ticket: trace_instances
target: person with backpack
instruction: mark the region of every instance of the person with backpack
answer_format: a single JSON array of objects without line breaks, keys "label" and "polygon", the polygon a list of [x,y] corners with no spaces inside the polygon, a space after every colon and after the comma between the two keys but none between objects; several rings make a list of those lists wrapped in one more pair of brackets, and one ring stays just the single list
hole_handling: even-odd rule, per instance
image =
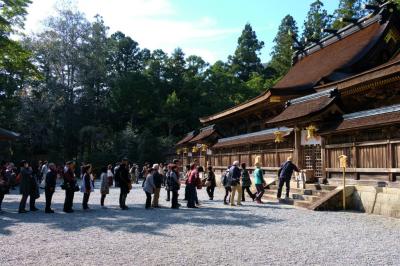
[{"label": "person with backpack", "polygon": [[237,196],[237,206],[241,206],[241,202],[242,192],[240,182],[241,172],[239,168],[239,161],[234,161],[233,164],[229,170],[229,177],[231,189],[230,205],[235,207],[234,200],[237,191],[238,198]]},{"label": "person with backpack", "polygon": [[222,174],[221,179],[221,183],[224,188],[225,188],[224,205],[226,205],[229,203],[227,202],[228,196],[230,196],[231,188],[229,180],[229,171],[231,166],[228,166],[224,173]]},{"label": "person with backpack", "polygon": [[250,189],[252,183],[249,172],[248,171],[246,168],[246,163],[242,163],[241,165],[242,169],[241,168],[242,184],[242,200],[244,203],[245,199],[245,191],[247,192],[250,197],[254,202],[255,198],[255,194],[252,193]]},{"label": "person with backpack", "polygon": [[279,182],[277,196],[278,201],[281,197],[282,189],[284,184],[286,184],[286,198],[289,198],[290,188],[290,182],[293,172],[294,171],[298,172],[300,171],[296,165],[292,162],[292,156],[289,156],[286,162],[282,164],[278,172]]},{"label": "person with backpack", "polygon": [[206,190],[210,200],[213,200],[214,196],[214,192],[216,185],[215,172],[214,174],[212,166],[208,166],[208,169],[206,183]]}]

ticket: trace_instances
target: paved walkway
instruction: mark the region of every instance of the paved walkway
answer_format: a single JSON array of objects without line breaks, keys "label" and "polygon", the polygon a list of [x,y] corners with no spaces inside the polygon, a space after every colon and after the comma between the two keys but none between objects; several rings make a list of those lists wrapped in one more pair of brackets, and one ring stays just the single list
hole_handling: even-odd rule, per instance
[{"label": "paved walkway", "polygon": [[[141,188],[136,185],[128,197],[128,204],[131,208],[127,211],[122,211],[117,208],[119,190],[113,189],[106,200],[109,209],[101,209],[99,205],[99,193],[98,189],[90,198],[91,211],[81,211],[82,193],[76,193],[74,208],[78,211],[72,214],[65,214],[61,212],[64,194],[62,190],[57,191],[54,198],[56,214],[46,214],[42,211],[34,213],[20,214],[16,213],[19,195],[7,195],[3,204],[4,213],[0,215],[0,265],[181,265],[301,265],[308,264],[331,265],[356,264],[360,265],[371,264],[400,264],[400,220],[377,216],[347,212],[314,212],[273,204],[256,205],[251,202],[245,202],[243,207],[229,207],[222,204],[222,191],[217,189],[215,202],[208,201],[204,190],[199,193],[199,197],[202,202],[201,208],[173,210],[166,207],[156,210],[144,210],[145,196]],[[42,195],[37,204],[40,209],[44,208],[44,195]],[[161,205],[170,206],[164,200],[166,191],[163,191]]]}]

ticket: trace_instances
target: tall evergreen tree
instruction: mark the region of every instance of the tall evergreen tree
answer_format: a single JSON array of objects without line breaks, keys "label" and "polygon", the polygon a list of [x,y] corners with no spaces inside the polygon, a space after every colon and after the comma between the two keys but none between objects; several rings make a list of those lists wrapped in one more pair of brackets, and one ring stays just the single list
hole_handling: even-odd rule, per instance
[{"label": "tall evergreen tree", "polygon": [[307,14],[306,20],[304,22],[304,30],[302,36],[302,41],[303,43],[311,39],[316,39],[318,40],[325,36],[321,31],[321,29],[328,27],[330,23],[330,18],[326,9],[322,8],[324,7],[323,1],[317,0],[310,4],[310,8]]},{"label": "tall evergreen tree", "polygon": [[281,77],[286,74],[289,69],[291,65],[293,52],[292,48],[294,44],[293,40],[292,35],[297,35],[298,31],[295,19],[290,15],[288,15],[283,18],[279,27],[278,32],[274,40],[275,45],[274,46],[271,53],[272,58],[269,66],[273,68],[277,72],[277,76]]},{"label": "tall evergreen tree", "polygon": [[368,10],[364,10],[362,5],[368,3],[372,0],[340,0],[338,8],[335,10],[334,15],[334,20],[332,24],[332,28],[337,29],[343,28],[344,27],[350,23],[342,21],[341,22],[341,18],[359,18],[365,16],[368,12]]},{"label": "tall evergreen tree", "polygon": [[252,28],[250,24],[246,24],[243,30],[241,35],[238,39],[238,45],[235,51],[234,55],[229,58],[230,63],[232,72],[243,81],[247,82],[250,78],[252,72],[261,73],[263,68],[261,61],[259,57],[260,51],[264,46],[264,42],[257,39],[256,32]]}]

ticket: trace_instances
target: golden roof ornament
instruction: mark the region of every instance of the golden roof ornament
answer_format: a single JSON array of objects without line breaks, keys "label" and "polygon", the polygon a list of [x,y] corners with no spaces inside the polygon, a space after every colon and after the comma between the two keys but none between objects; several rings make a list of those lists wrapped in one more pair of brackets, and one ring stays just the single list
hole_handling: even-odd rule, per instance
[{"label": "golden roof ornament", "polygon": [[315,125],[313,124],[310,125],[306,128],[307,132],[307,138],[306,136],[307,140],[309,140],[315,138],[315,133],[317,129]]},{"label": "golden roof ornament", "polygon": [[186,154],[188,153],[188,148],[186,147],[184,148],[183,149],[183,153]]},{"label": "golden roof ornament", "polygon": [[282,132],[278,130],[279,131],[275,131],[274,133],[275,137],[275,143],[279,143],[283,142],[283,132]]},{"label": "golden roof ornament", "polygon": [[177,155],[180,155],[181,151],[180,149],[177,149],[176,152]]},{"label": "golden roof ornament", "polygon": [[192,153],[194,153],[198,152],[198,147],[196,145],[192,147]]},{"label": "golden roof ornament", "polygon": [[201,150],[202,152],[206,152],[208,148],[209,147],[205,144],[202,144],[201,146]]}]

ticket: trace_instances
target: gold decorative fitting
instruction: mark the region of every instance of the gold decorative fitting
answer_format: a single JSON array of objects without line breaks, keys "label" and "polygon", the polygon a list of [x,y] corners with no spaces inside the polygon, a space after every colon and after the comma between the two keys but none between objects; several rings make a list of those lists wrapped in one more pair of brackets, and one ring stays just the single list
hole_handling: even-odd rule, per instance
[{"label": "gold decorative fitting", "polygon": [[192,149],[192,153],[194,153],[198,152],[198,147],[197,146],[193,146]]},{"label": "gold decorative fitting", "polygon": [[188,148],[184,147],[186,148],[183,148],[183,153],[186,154],[188,153]]},{"label": "gold decorative fitting", "polygon": [[279,131],[275,131],[277,132],[274,132],[275,138],[275,143],[279,143],[283,142],[283,132]]},{"label": "gold decorative fitting", "polygon": [[315,125],[312,124],[306,128],[307,132],[307,140],[311,139],[315,137],[315,133],[317,129]]},{"label": "gold decorative fitting", "polygon": [[177,149],[176,152],[177,155],[180,155],[181,151],[180,149]]},{"label": "gold decorative fitting", "polygon": [[201,150],[202,152],[206,152],[208,147],[206,144],[202,144],[201,146]]}]

